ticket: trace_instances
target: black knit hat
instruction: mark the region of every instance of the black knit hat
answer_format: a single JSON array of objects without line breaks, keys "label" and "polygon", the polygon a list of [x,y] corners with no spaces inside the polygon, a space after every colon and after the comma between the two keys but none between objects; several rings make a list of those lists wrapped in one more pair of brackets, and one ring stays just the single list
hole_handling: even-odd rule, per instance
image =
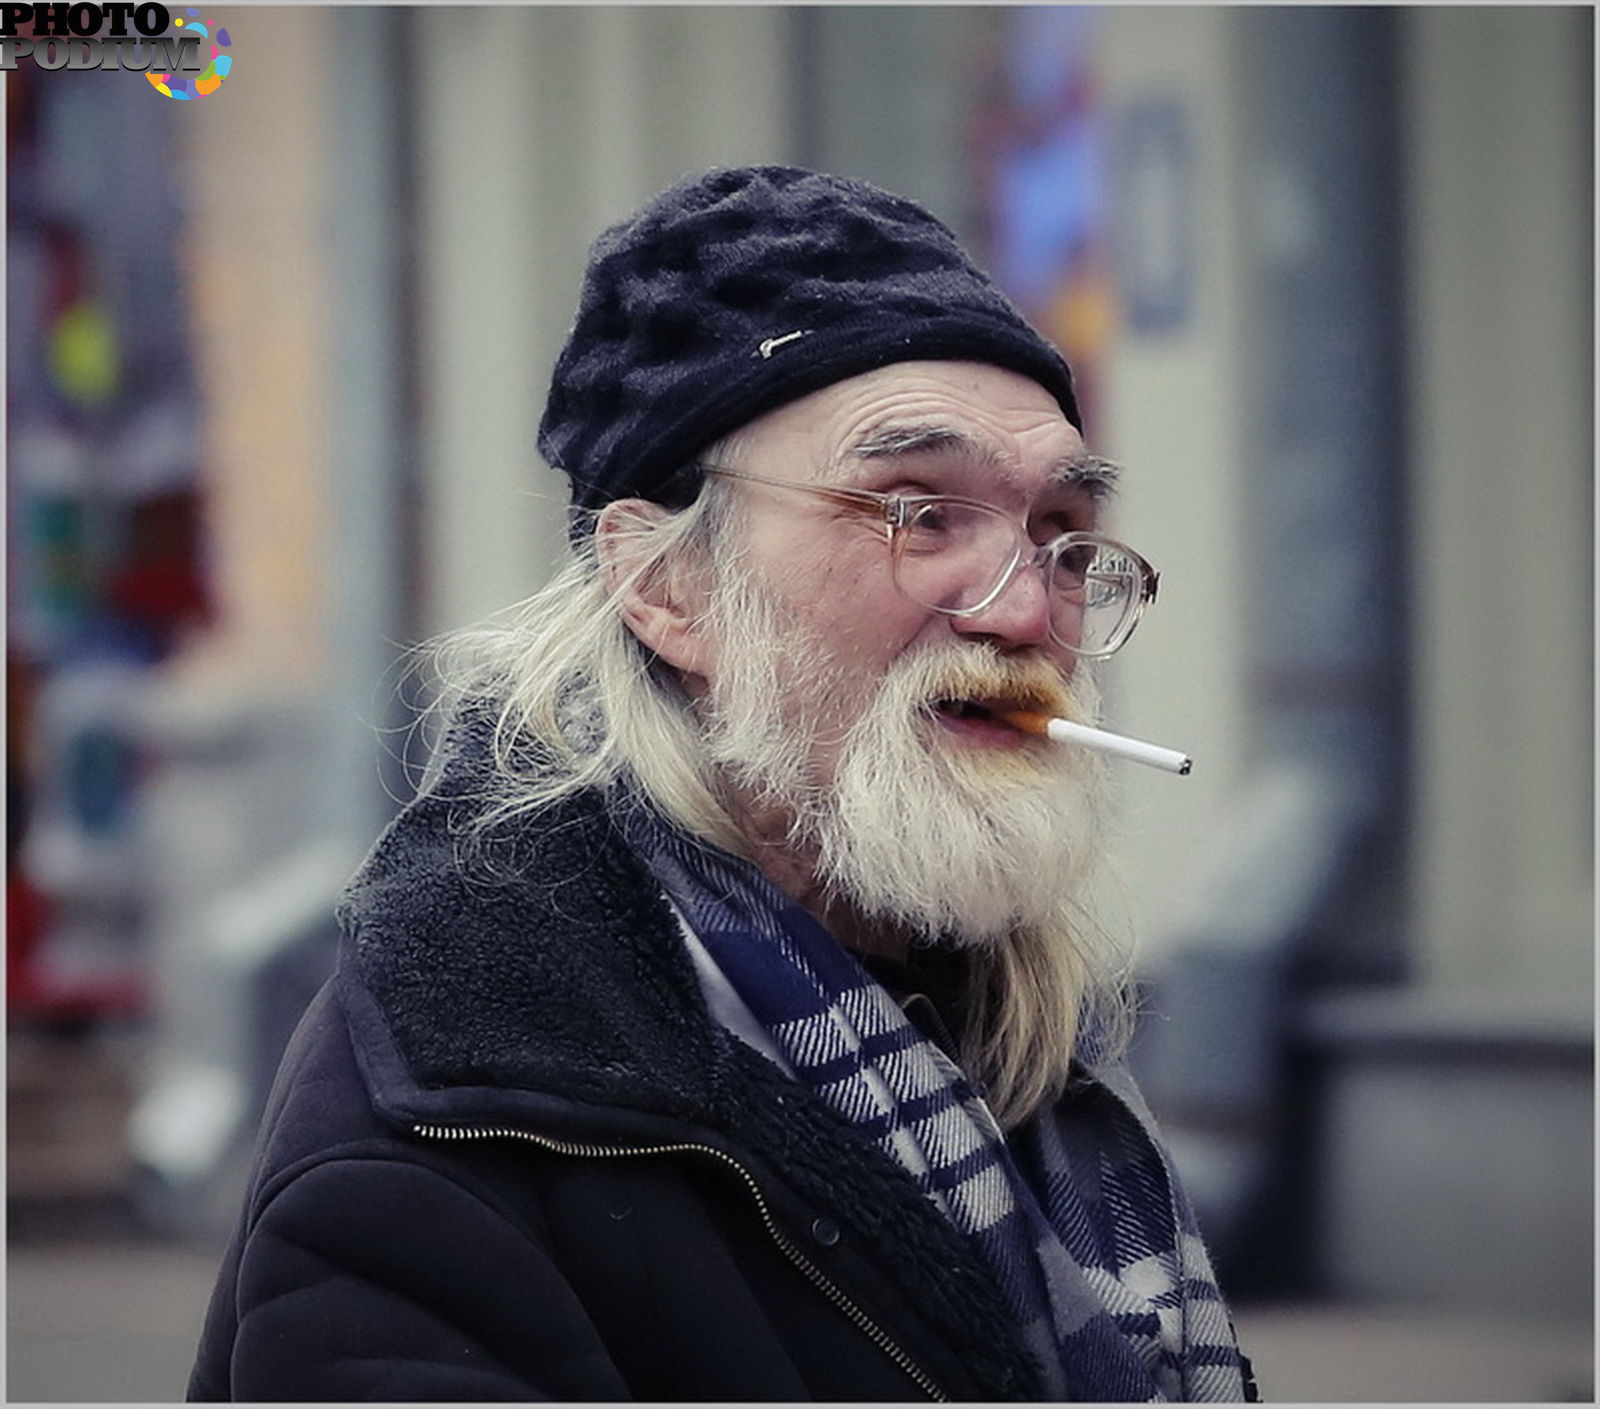
[{"label": "black knit hat", "polygon": [[583,533],[588,511],[617,498],[637,496],[684,504],[699,490],[698,475],[682,476],[697,452],[761,414],[820,388],[891,363],[920,359],[972,360],[1001,366],[1035,379],[1055,397],[1069,421],[1082,428],[1067,363],[967,256],[949,229],[919,205],[861,182],[780,165],[714,171],[684,180],[599,237],[591,249],[576,320],[556,365],[538,439],[543,456],[572,480],[573,532]]}]

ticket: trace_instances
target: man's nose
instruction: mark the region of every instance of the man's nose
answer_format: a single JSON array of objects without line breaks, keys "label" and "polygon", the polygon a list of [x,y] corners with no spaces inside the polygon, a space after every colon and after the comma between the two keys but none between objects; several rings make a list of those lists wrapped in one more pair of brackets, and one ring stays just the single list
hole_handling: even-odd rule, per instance
[{"label": "man's nose", "polygon": [[982,610],[967,616],[952,618],[952,625],[958,633],[968,637],[985,640],[1002,649],[1048,645],[1051,641],[1049,605],[1044,572],[1039,566],[1024,562],[1018,566],[1001,592]]}]

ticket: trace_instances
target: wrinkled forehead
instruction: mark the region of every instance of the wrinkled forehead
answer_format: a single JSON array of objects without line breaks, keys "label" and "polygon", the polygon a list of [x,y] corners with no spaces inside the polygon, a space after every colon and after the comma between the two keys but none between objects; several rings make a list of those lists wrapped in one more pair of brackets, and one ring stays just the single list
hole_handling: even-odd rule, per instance
[{"label": "wrinkled forehead", "polygon": [[1091,481],[1104,473],[1051,393],[1024,375],[986,364],[957,362],[906,362],[860,374],[815,392],[753,421],[735,437],[746,464],[816,482],[868,483],[899,474],[925,474],[960,480],[949,492],[971,492],[986,487],[1028,494],[1055,480]]}]

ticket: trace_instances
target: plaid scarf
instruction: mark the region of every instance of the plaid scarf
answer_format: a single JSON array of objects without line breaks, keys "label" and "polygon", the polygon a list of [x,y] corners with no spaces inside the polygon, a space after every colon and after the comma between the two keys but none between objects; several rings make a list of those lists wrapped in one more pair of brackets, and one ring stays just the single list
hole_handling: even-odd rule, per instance
[{"label": "plaid scarf", "polygon": [[1074,1084],[1069,1096],[1006,1137],[959,1068],[915,1027],[887,991],[807,913],[742,860],[705,848],[640,807],[627,809],[629,838],[680,910],[712,961],[797,1077],[843,1118],[869,1133],[974,1245],[996,1279],[1044,1376],[1049,1399],[1085,1401],[1224,1401],[1256,1397],[1194,1220],[1129,1073],[1114,1066]]}]

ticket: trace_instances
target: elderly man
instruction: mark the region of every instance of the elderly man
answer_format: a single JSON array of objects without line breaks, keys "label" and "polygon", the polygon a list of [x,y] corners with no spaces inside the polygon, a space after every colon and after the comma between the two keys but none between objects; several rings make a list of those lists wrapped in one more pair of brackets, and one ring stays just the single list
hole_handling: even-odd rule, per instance
[{"label": "elderly man", "polygon": [[440,657],[446,707],[434,766],[343,898],[339,971],[301,1023],[269,1106],[257,1167],[204,1333],[190,1397],[206,1399],[1240,1399],[1254,1392],[1189,1209],[1118,1053],[1126,1025],[1120,968],[1085,902],[1106,808],[1102,757],[1021,730],[1014,710],[1086,720],[1096,711],[1091,664],[1121,646],[1155,587],[1148,564],[1099,530],[1114,469],[1086,450],[1068,368],[931,215],[912,203],[860,183],[784,167],[717,171],[677,185],[597,241],[541,426],[540,449],[572,481],[571,562],[519,613],[451,642]]}]

